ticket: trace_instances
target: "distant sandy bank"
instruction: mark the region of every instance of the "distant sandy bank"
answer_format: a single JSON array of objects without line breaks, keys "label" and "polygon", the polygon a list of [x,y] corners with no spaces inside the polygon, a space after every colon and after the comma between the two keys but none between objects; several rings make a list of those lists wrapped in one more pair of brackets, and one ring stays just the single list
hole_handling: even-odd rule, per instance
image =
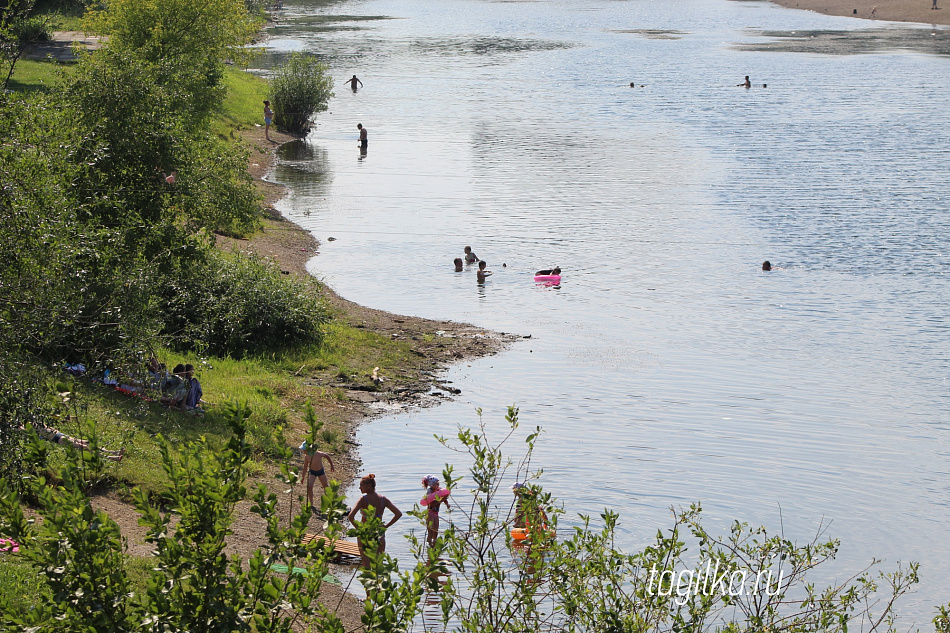
[{"label": "distant sandy bank", "polygon": [[[932,0],[771,0],[776,4],[788,8],[808,10],[829,15],[844,16],[883,21],[915,22],[929,24],[950,25],[950,0],[938,0],[938,10],[932,10]],[[876,6],[875,14],[872,19],[871,12]]]}]

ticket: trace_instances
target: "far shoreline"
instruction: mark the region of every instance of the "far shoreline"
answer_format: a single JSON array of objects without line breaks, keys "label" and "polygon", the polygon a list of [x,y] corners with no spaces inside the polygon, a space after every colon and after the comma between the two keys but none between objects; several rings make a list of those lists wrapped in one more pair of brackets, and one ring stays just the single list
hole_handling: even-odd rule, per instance
[{"label": "far shoreline", "polygon": [[828,15],[857,18],[873,21],[918,23],[924,25],[950,25],[950,0],[938,0],[938,9],[932,9],[932,0],[769,0],[775,4],[787,8],[805,10]]}]

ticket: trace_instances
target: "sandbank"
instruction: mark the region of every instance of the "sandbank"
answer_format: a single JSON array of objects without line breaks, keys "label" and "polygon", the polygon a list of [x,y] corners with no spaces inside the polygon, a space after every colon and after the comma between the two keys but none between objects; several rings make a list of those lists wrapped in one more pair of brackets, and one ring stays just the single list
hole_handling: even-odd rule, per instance
[{"label": "sandbank", "polygon": [[[852,17],[877,21],[914,22],[918,23],[940,25],[950,25],[950,0],[938,0],[938,9],[932,10],[932,0],[770,0],[776,4],[789,8],[807,10],[829,15]],[[870,15],[874,9],[874,16]]]}]

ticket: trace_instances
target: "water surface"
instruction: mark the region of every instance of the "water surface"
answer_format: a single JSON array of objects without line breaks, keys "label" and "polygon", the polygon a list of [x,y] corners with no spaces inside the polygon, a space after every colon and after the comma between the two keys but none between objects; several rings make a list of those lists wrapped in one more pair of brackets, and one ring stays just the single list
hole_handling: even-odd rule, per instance
[{"label": "water surface", "polygon": [[[947,33],[942,29],[835,18],[753,2],[698,0],[674,3],[597,0],[540,2],[288,1],[264,65],[295,49],[313,52],[330,64],[337,93],[307,141],[288,148],[273,178],[294,188],[280,209],[324,242],[310,269],[350,300],[395,312],[470,322],[494,330],[530,335],[503,354],[451,367],[446,376],[463,394],[441,407],[384,416],[361,429],[363,470],[377,473],[381,490],[405,509],[421,498],[419,478],[458,458],[431,438],[478,421],[474,411],[481,406],[489,429],[500,434],[506,405],[517,404],[525,427],[545,427],[535,462],[571,517],[610,506],[621,513],[621,546],[639,549],[669,522],[669,507],[702,500],[710,525],[726,527],[733,519],[766,524],[799,541],[809,540],[823,521],[843,544],[836,572],[843,578],[876,558],[921,561],[921,589],[899,609],[921,623],[931,618],[950,570],[948,355],[950,147]],[[471,268],[455,274],[451,263],[469,244],[495,274],[480,287]],[[537,287],[531,273],[557,264],[565,270],[560,288]],[[397,536],[412,527],[406,519],[393,528],[391,551],[407,552]],[[364,157],[357,146],[356,123],[369,129],[369,148]],[[355,94],[342,83],[354,73],[366,86]],[[735,87],[748,74],[754,88]],[[765,258],[777,269],[760,271]]]}]

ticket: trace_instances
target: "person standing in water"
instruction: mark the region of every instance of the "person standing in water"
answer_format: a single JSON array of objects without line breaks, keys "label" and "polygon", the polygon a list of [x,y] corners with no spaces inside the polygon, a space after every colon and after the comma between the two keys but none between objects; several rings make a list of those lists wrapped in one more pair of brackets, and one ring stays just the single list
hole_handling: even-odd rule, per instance
[{"label": "person standing in water", "polygon": [[464,249],[465,258],[465,263],[470,264],[479,261],[479,259],[475,253],[472,250],[470,246],[465,246]]},{"label": "person standing in water", "polygon": [[361,150],[366,150],[368,146],[368,137],[366,128],[363,127],[361,123],[357,123],[357,128],[359,131],[359,136],[360,146]]},{"label": "person standing in water", "polygon": [[[401,518],[402,513],[387,497],[379,495],[376,491],[376,482],[374,473],[361,478],[359,488],[363,495],[350,511],[347,519],[355,526],[367,520],[371,512],[378,519],[382,518],[385,509],[389,509],[394,516],[388,523],[384,524],[383,529],[387,529]],[[370,563],[365,553],[363,542],[358,542],[364,568],[368,568]],[[379,541],[378,552],[382,554],[385,550],[385,531],[380,536]],[[362,511],[362,521],[356,521],[356,515]]]},{"label": "person standing in water", "polygon": [[354,74],[351,79],[345,80],[345,83],[349,83],[351,88],[353,92],[357,92],[358,86],[363,87],[362,82],[358,79],[356,75]]},{"label": "person standing in water", "polygon": [[451,508],[448,499],[450,490],[440,488],[440,480],[436,477],[432,475],[427,475],[422,480],[422,484],[426,491],[425,495],[419,504],[428,508],[427,517],[427,543],[430,547],[434,545],[438,537],[439,529],[439,511],[443,502],[447,508]]},{"label": "person standing in water", "polygon": [[750,77],[745,75],[745,79],[743,83],[737,84],[737,87],[751,88],[751,84]]},{"label": "person standing in water", "polygon": [[477,283],[482,284],[486,281],[487,276],[491,276],[492,272],[486,269],[487,264],[484,260],[480,260],[478,264],[478,269],[476,275],[477,279]]}]

